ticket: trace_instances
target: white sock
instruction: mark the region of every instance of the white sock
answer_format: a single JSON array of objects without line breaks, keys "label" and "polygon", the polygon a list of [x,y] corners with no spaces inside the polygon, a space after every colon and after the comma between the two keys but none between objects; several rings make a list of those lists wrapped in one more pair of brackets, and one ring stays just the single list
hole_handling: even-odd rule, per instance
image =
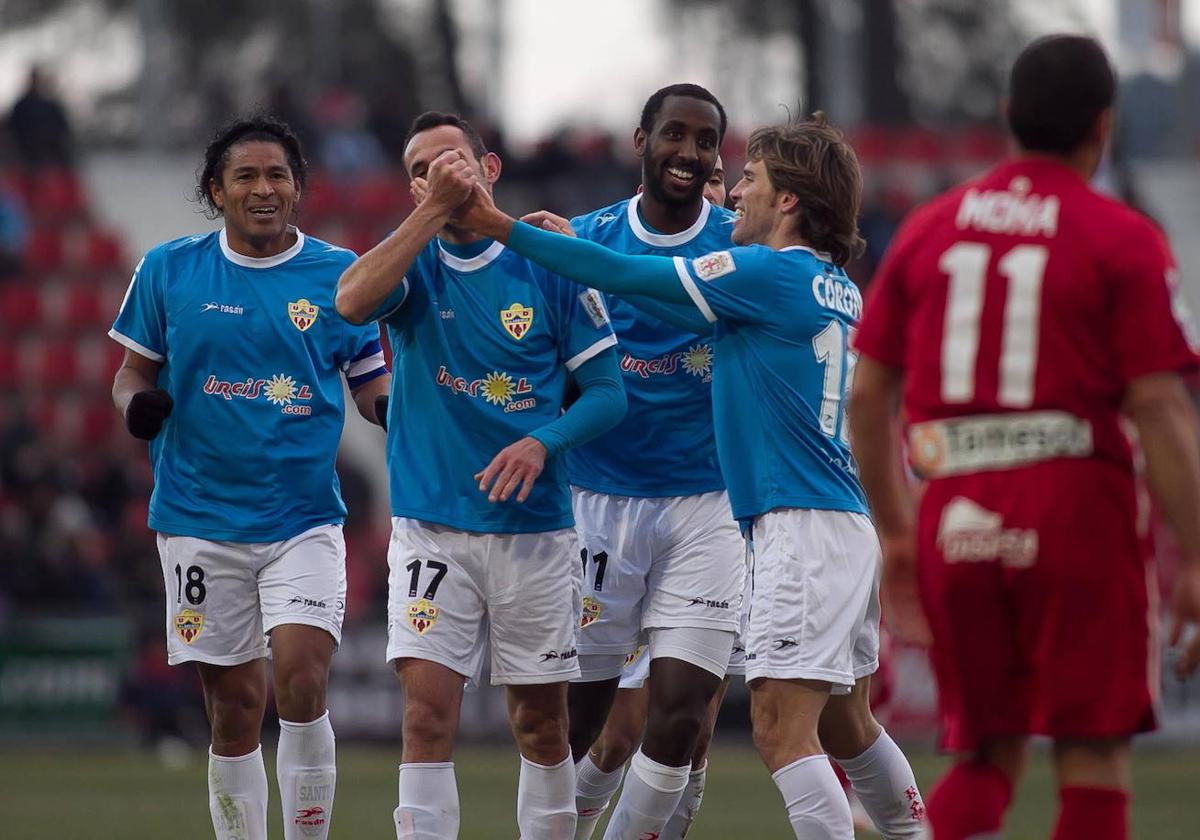
[{"label": "white sock", "polygon": [[852,817],[845,794],[826,756],[822,754],[804,757],[776,771],[773,778],[783,797],[790,822],[798,840],[852,840],[854,836]]},{"label": "white sock", "polygon": [[441,840],[458,837],[460,817],[459,803],[453,762],[434,763],[406,763],[399,766],[399,803],[394,815],[397,840]]},{"label": "white sock", "polygon": [[574,840],[589,840],[597,823],[607,808],[612,797],[620,785],[624,774],[624,765],[611,772],[604,772],[594,763],[589,752],[576,766],[576,800],[577,822]]},{"label": "white sock", "polygon": [[900,749],[885,731],[881,731],[877,740],[857,757],[838,761],[852,785],[863,807],[885,839],[925,836],[924,807],[910,764]]},{"label": "white sock", "polygon": [[210,812],[217,840],[267,840],[266,816],[268,797],[268,783],[260,745],[251,753],[238,757],[215,756],[210,747],[208,779]]},{"label": "white sock", "polygon": [[281,795],[285,840],[303,840],[308,837],[323,840],[328,837],[336,780],[335,749],[335,737],[327,710],[320,718],[304,724],[280,720],[280,734],[277,758],[277,778]]},{"label": "white sock", "polygon": [[681,799],[688,780],[690,764],[677,767],[666,766],[650,759],[639,749],[632,758],[622,793],[605,833],[604,840],[628,840],[646,835],[659,835]]},{"label": "white sock", "polygon": [[574,765],[569,754],[561,762],[552,766],[539,765],[521,756],[517,801],[517,818],[521,840],[572,840],[576,828],[575,793],[576,781]]},{"label": "white sock", "polygon": [[698,770],[692,771],[689,775],[687,785],[677,807],[667,823],[661,835],[660,840],[681,840],[686,836],[697,816],[702,802],[705,787],[707,763]]}]

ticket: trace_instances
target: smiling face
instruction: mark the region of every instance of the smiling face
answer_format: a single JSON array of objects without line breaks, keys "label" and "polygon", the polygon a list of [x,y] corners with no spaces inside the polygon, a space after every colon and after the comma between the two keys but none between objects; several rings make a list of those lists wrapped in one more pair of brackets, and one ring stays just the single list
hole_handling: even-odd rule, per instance
[{"label": "smiling face", "polygon": [[763,244],[779,222],[779,192],[771,185],[764,162],[760,159],[754,159],[747,162],[743,171],[743,176],[730,193],[734,209],[738,217],[731,234],[732,241],[738,245]]},{"label": "smiling face", "polygon": [[698,201],[717,161],[720,135],[720,113],[712,103],[689,96],[672,95],[664,98],[649,135],[640,128],[635,132],[635,150],[642,159],[642,180],[645,192],[655,200],[667,204],[684,204]]},{"label": "smiling face", "polygon": [[291,243],[288,226],[293,217],[300,194],[283,146],[275,142],[254,140],[237,143],[229,148],[219,179],[211,179],[209,186],[213,201],[224,217],[227,237],[230,247],[236,252],[255,257],[273,256],[287,249]]}]

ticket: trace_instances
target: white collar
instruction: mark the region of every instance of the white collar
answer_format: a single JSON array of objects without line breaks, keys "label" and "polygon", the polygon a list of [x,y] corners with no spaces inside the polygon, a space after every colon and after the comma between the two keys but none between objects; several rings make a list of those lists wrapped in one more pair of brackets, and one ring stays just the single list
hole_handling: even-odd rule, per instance
[{"label": "white collar", "polygon": [[505,247],[501,241],[495,241],[482,252],[474,257],[464,259],[451,254],[443,246],[438,240],[438,255],[440,260],[449,267],[461,272],[469,272],[482,269],[499,257]]},{"label": "white collar", "polygon": [[637,210],[641,197],[640,193],[634,195],[629,201],[627,207],[627,215],[630,228],[637,238],[648,245],[665,248],[674,247],[685,244],[697,236],[704,228],[708,220],[711,209],[710,203],[704,199],[701,212],[694,223],[687,229],[675,234],[660,234],[650,231],[642,222]]},{"label": "white collar", "polygon": [[289,225],[288,230],[296,234],[296,242],[290,247],[281,253],[268,257],[257,258],[248,256],[235,252],[228,244],[226,228],[222,228],[219,235],[219,242],[223,255],[231,262],[240,266],[259,269],[265,269],[275,267],[288,261],[300,253],[305,243],[305,235],[293,225]]},{"label": "white collar", "polygon": [[811,254],[819,260],[824,262],[833,263],[832,255],[827,252],[819,252],[808,246],[794,245],[782,248],[781,251],[789,251],[796,250],[805,251]]}]

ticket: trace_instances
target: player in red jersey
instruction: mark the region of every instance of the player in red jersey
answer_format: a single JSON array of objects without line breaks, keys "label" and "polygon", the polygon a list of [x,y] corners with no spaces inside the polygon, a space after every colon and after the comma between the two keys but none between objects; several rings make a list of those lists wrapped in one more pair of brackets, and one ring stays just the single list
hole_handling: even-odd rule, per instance
[{"label": "player in red jersey", "polygon": [[[997,836],[1032,733],[1052,736],[1061,795],[1055,839],[1115,840],[1128,837],[1129,737],[1155,726],[1155,603],[1147,589],[1147,557],[1139,534],[1131,450],[1121,427],[1122,414],[1134,424],[1145,452],[1149,483],[1177,533],[1185,559],[1175,594],[1173,636],[1200,618],[1200,465],[1196,416],[1180,375],[1198,364],[1166,239],[1145,217],[1088,187],[1111,130],[1115,77],[1101,48],[1088,37],[1052,36],[1028,46],[1013,65],[1007,119],[1019,153],[982,177],[943,194],[912,214],[896,237],[875,280],[856,341],[860,353],[850,412],[853,444],[885,553],[885,584],[892,596],[885,611],[903,638],[931,635],[946,747],[962,754],[926,801],[935,840]],[[901,395],[912,466],[929,483],[913,525],[892,416]],[[1199,634],[1180,657],[1180,675],[1193,670],[1200,655]]]}]

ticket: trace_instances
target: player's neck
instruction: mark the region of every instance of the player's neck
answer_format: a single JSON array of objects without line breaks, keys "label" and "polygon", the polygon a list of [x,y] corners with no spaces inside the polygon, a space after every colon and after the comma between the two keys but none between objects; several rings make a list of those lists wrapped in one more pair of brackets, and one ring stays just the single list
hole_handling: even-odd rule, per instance
[{"label": "player's neck", "polygon": [[696,201],[680,204],[669,204],[655,200],[648,192],[644,190],[637,208],[646,224],[656,232],[671,235],[685,231],[695,224],[703,208],[704,197],[699,196]]},{"label": "player's neck", "polygon": [[445,242],[456,245],[468,245],[482,241],[485,237],[474,233],[462,230],[453,226],[447,225],[438,233],[438,238]]},{"label": "player's neck", "polygon": [[286,251],[296,244],[298,235],[295,227],[289,225],[282,234],[268,238],[244,237],[227,225],[225,229],[226,241],[230,250],[242,256],[259,259],[276,256]]},{"label": "player's neck", "polygon": [[1023,159],[1030,160],[1041,160],[1054,162],[1076,173],[1085,181],[1090,181],[1098,168],[1102,154],[1102,150],[1086,144],[1067,154],[1060,154],[1023,150],[1018,149],[1018,156]]}]

